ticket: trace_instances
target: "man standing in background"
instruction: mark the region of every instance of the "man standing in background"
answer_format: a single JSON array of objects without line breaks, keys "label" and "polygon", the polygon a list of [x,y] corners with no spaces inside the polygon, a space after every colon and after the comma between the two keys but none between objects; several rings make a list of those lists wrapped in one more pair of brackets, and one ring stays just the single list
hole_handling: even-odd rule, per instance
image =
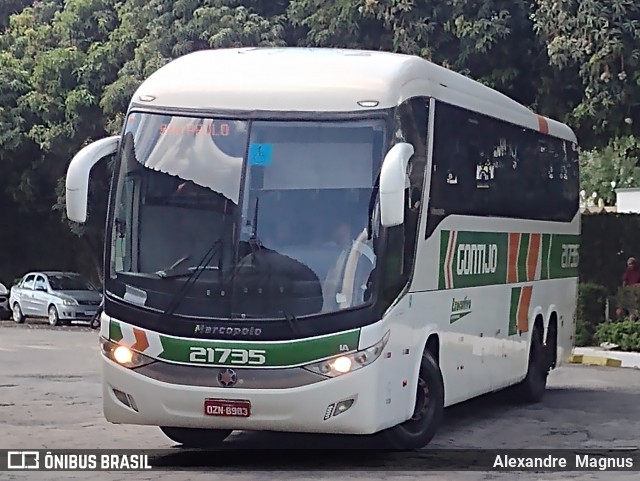
[{"label": "man standing in background", "polygon": [[627,261],[627,267],[624,273],[623,278],[623,286],[634,285],[640,283],[640,268],[635,258],[631,256]]}]

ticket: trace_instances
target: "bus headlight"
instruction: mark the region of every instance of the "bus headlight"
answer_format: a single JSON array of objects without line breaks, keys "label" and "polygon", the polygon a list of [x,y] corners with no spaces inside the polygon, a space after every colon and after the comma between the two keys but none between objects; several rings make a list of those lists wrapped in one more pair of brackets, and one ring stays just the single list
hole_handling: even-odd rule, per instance
[{"label": "bus headlight", "polygon": [[329,377],[334,377],[357,370],[370,364],[380,357],[389,339],[390,332],[388,331],[379,342],[372,346],[363,350],[348,354],[340,355],[318,362],[307,365],[303,367],[309,371]]},{"label": "bus headlight", "polygon": [[103,354],[109,359],[124,367],[131,368],[137,368],[154,362],[155,360],[130,349],[126,346],[117,344],[103,338],[101,341]]}]

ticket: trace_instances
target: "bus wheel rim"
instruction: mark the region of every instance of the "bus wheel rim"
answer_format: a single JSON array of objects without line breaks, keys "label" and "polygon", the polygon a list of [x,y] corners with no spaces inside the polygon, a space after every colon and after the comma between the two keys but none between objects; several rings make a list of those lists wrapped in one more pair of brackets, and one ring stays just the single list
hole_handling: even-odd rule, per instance
[{"label": "bus wheel rim", "polygon": [[418,378],[418,389],[416,399],[416,403],[414,413],[410,420],[414,421],[418,421],[424,418],[424,416],[428,411],[430,406],[430,402],[429,389],[427,383],[422,378]]}]

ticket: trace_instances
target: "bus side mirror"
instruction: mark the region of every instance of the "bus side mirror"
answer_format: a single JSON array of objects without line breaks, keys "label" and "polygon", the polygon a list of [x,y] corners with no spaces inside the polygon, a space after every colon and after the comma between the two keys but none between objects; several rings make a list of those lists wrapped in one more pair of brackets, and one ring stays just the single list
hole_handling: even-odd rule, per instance
[{"label": "bus side mirror", "polygon": [[410,159],[414,152],[413,145],[406,143],[398,143],[391,148],[385,157],[381,170],[379,187],[380,197],[380,221],[382,226],[389,227],[400,225],[404,222],[405,202],[405,194],[407,175],[407,166]]},{"label": "bus side mirror", "polygon": [[115,153],[118,148],[119,140],[119,136],[113,136],[93,142],[79,151],[70,162],[67,172],[66,179],[66,205],[67,217],[71,220],[80,223],[86,222],[87,212],[88,192],[90,172],[94,165],[102,159]]}]

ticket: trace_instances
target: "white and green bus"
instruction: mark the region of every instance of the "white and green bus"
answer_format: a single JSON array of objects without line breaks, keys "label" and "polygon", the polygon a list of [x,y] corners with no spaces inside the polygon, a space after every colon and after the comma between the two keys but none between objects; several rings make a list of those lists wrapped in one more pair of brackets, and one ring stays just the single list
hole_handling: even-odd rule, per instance
[{"label": "white and green bus", "polygon": [[101,321],[104,415],[112,423],[159,426],[169,438],[186,446],[214,446],[235,430],[360,434],[378,433],[388,446],[413,449],[430,443],[446,407],[508,386],[528,403],[541,400],[550,370],[567,360],[573,347],[580,226],[577,138],[568,126],[541,116],[478,82],[417,57],[390,53],[331,49],[246,48],[199,51],[169,62],[143,82],[131,100],[121,135],[96,141],[79,151],[68,168],[66,194],[68,218],[79,223],[86,221],[89,173],[96,162],[115,155],[105,243],[104,310]]}]

